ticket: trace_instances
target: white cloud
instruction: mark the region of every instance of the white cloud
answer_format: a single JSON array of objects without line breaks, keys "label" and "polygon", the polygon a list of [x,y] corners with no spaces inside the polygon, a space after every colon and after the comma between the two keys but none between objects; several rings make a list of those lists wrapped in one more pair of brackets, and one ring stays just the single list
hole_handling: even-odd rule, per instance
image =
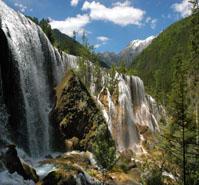
[{"label": "white cloud", "polygon": [[97,39],[98,43],[95,45],[93,46],[96,48],[102,47],[101,46],[106,44],[109,40],[109,38],[105,36],[98,36]]},{"label": "white cloud", "polygon": [[101,47],[102,44],[97,44],[95,45],[94,46],[95,50],[96,49],[100,47]]},{"label": "white cloud", "polygon": [[130,6],[131,4],[132,3],[128,0],[127,0],[123,2],[117,2],[113,3],[113,6]]},{"label": "white cloud", "polygon": [[157,19],[152,19],[150,23],[150,27],[153,29],[157,28],[156,27],[157,21]]},{"label": "white cloud", "polygon": [[136,25],[140,25],[145,13],[143,10],[135,8],[134,7],[130,5],[130,1],[126,1],[122,3],[117,3],[113,4],[111,8],[109,8],[102,4],[98,2],[94,1],[91,2],[85,1],[83,5],[82,10],[90,10],[89,15],[90,16],[92,20],[100,20],[109,21],[121,26],[132,25],[132,24]]},{"label": "white cloud", "polygon": [[147,23],[148,23],[153,19],[151,17],[147,17],[145,21]]},{"label": "white cloud", "polygon": [[110,39],[109,38],[104,36],[101,36],[97,37],[97,40],[102,42],[106,42]]},{"label": "white cloud", "polygon": [[16,8],[17,7],[20,11],[24,13],[27,9],[27,6],[24,5],[20,3],[16,3],[14,4]]},{"label": "white cloud", "polygon": [[71,6],[73,6],[74,7],[78,5],[79,0],[71,0],[71,4],[70,2]]},{"label": "white cloud", "polygon": [[145,21],[146,23],[150,25],[151,29],[155,29],[157,24],[158,19],[157,21],[157,19],[150,18],[152,17],[147,17]]},{"label": "white cloud", "polygon": [[190,1],[188,0],[182,0],[182,2],[178,3],[176,3],[171,6],[174,11],[178,13],[183,17],[185,17],[191,15],[192,4],[188,2]]},{"label": "white cloud", "polygon": [[80,34],[82,34],[85,29],[84,28],[90,21],[90,20],[89,16],[85,14],[86,15],[79,15],[79,14],[75,17],[69,17],[62,21],[52,20],[50,22],[52,28],[55,29],[55,28],[60,30],[61,32],[66,34],[70,36],[74,35],[73,34],[73,31],[75,31]]}]

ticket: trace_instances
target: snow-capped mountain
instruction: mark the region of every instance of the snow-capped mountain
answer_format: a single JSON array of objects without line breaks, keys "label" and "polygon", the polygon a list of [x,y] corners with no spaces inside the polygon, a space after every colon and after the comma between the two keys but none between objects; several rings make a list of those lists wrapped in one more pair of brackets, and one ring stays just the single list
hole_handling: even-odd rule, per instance
[{"label": "snow-capped mountain", "polygon": [[127,65],[129,65],[137,55],[141,53],[147,46],[149,46],[155,37],[156,36],[151,36],[143,40],[134,40],[129,43],[128,46],[118,53],[111,52],[107,52],[101,53],[98,54],[101,60],[109,65],[113,64],[111,63],[116,63],[116,64],[120,61],[125,61]]},{"label": "snow-capped mountain", "polygon": [[125,61],[128,64],[132,62],[135,57],[143,51],[146,47],[150,45],[152,41],[155,37],[156,36],[151,36],[149,37],[144,40],[134,40],[130,42],[128,46],[119,53],[120,59],[121,60]]}]

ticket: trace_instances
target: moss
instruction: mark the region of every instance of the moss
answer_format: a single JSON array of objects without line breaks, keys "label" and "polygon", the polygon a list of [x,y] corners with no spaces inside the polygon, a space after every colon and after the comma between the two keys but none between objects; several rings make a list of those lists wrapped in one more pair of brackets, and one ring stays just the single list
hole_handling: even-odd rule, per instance
[{"label": "moss", "polygon": [[[94,141],[96,137],[97,130],[101,124],[108,129],[106,123],[102,114],[100,110],[84,85],[79,78],[73,71],[68,71],[60,84],[56,88],[56,100],[55,107],[51,114],[51,120],[54,132],[55,132],[53,142],[56,149],[66,139],[70,139],[74,137],[79,138],[79,150],[88,150],[92,151],[92,146]],[[64,149],[64,144],[60,146]],[[111,137],[110,133],[107,137]]]},{"label": "moss", "polygon": [[76,181],[74,175],[70,173],[65,173],[67,172],[59,170],[57,171],[53,171],[48,174],[44,179],[42,184],[45,185],[54,185],[58,184],[61,185],[65,185],[69,184],[72,185],[76,185]]}]

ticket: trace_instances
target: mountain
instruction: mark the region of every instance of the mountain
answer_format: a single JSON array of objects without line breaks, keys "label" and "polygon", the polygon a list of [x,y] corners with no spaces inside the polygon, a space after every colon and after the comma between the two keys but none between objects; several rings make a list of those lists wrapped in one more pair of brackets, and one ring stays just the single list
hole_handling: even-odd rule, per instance
[{"label": "mountain", "polygon": [[[197,141],[198,132],[196,123],[198,106],[195,96],[189,96],[185,90],[184,69],[181,64],[188,70],[187,80],[193,89],[193,95],[198,94],[195,86],[198,81],[199,23],[198,14],[180,21],[161,33],[136,59],[136,63],[127,72],[124,64],[124,73],[116,71],[116,68],[107,69],[101,68],[97,63],[89,61],[81,52],[81,57],[69,54],[56,47],[56,40],[53,32],[45,20],[42,21],[43,28],[20,13],[8,7],[4,2],[0,1],[0,95],[0,184],[14,185],[35,184],[31,179],[42,185],[62,185],[66,184],[93,185],[135,185],[142,184],[159,185],[182,184],[182,177],[186,176],[188,184],[198,185],[198,145]],[[150,95],[146,93],[143,81],[138,76],[130,75],[130,71],[144,76],[148,89],[153,93],[166,93],[168,81],[175,77],[177,71],[179,79],[170,88],[175,90],[173,94],[171,107],[174,113],[169,115],[168,121],[164,107],[158,104]],[[139,52],[150,43],[153,38],[143,41],[134,41],[129,44],[129,49]],[[57,38],[61,37],[75,45],[75,41],[57,31]],[[185,173],[182,173],[182,162],[187,164]],[[196,106],[195,110],[188,108],[194,102]],[[87,56],[89,50],[84,50]]]},{"label": "mountain", "polygon": [[56,45],[63,51],[68,53],[72,55],[80,56],[80,52],[83,47],[80,43],[75,40],[67,35],[62,33],[57,29],[54,29],[52,30]]},{"label": "mountain", "polygon": [[144,40],[135,40],[131,41],[127,47],[122,50],[119,54],[120,58],[120,60],[122,60],[126,62],[128,63],[126,64],[130,64],[135,58],[137,56],[146,48],[150,45],[155,37],[156,36],[151,36],[149,37]]},{"label": "mountain", "polygon": [[115,64],[119,63],[119,55],[113,52],[102,52],[104,53],[99,53],[97,54],[100,60],[104,62],[105,63],[110,66],[115,63]]},{"label": "mountain", "polygon": [[124,61],[125,62],[127,66],[131,64],[134,59],[147,47],[149,46],[155,37],[156,36],[151,36],[143,40],[134,40],[129,43],[127,47],[120,51],[119,53],[109,52],[98,53],[98,57],[99,57],[101,61],[103,61],[109,65],[110,66],[115,63],[116,64],[118,64],[120,61]]},{"label": "mountain", "polygon": [[[140,76],[143,80],[149,93],[151,93],[159,98],[162,102],[166,101],[166,100],[172,89],[172,86],[174,71],[176,68],[177,62],[176,58],[180,57],[183,62],[184,60],[188,68],[190,74],[195,72],[197,74],[198,67],[199,63],[199,56],[197,48],[198,46],[198,37],[197,33],[198,31],[198,27],[199,13],[191,16],[177,22],[172,25],[162,32],[134,61],[131,65],[131,69],[133,69],[139,77]],[[195,46],[197,51],[196,50],[196,55],[194,61],[191,61],[192,55],[192,42],[196,42]],[[193,19],[196,19],[195,23],[193,23]],[[190,72],[191,70],[194,72]]]}]

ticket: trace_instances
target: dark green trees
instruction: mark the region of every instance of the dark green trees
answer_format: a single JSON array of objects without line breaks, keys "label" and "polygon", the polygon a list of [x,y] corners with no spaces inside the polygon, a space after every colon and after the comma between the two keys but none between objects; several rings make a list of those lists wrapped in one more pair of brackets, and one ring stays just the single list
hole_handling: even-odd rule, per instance
[{"label": "dark green trees", "polygon": [[170,170],[175,176],[179,176],[178,181],[179,184],[187,185],[192,184],[196,185],[198,183],[199,175],[198,170],[199,172],[199,146],[197,140],[198,128],[197,121],[197,117],[192,113],[195,111],[193,106],[190,103],[192,97],[190,97],[190,88],[188,83],[190,79],[189,74],[189,69],[186,61],[183,60],[181,55],[177,55],[175,59],[175,64],[173,80],[171,94],[169,100],[169,108],[168,108],[171,118],[165,129],[163,133],[163,138],[162,147],[164,152],[166,153],[168,164],[166,168]]},{"label": "dark green trees", "polygon": [[172,139],[176,140],[176,146],[172,146],[178,148],[176,151],[176,155],[177,153],[181,159],[181,162],[178,161],[177,162],[181,168],[182,172],[183,182],[184,185],[186,184],[186,144],[185,130],[187,126],[187,125],[191,123],[188,123],[187,112],[188,105],[186,101],[187,99],[187,79],[186,81],[187,71],[186,64],[182,61],[182,57],[177,55],[176,60],[176,64],[174,72],[174,78],[171,96],[171,106],[172,110],[171,111],[172,117],[172,121],[176,128],[173,130],[174,132],[173,134],[177,137]]},{"label": "dark green trees", "polygon": [[52,44],[54,44],[55,40],[53,34],[53,32],[49,23],[50,22],[49,19],[42,19],[39,23],[40,26],[46,35],[49,39]]}]

